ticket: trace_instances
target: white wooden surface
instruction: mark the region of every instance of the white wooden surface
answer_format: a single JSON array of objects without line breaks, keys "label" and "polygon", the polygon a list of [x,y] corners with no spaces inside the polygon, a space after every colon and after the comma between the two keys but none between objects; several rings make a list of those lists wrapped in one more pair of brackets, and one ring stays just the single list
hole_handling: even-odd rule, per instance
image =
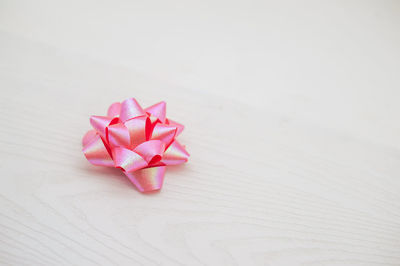
[{"label": "white wooden surface", "polygon": [[[400,106],[400,70],[399,3],[394,1],[361,1],[288,3],[214,1],[210,3],[106,1],[100,3],[88,1],[0,1],[0,152],[0,265],[358,265],[400,265]],[[168,169],[163,189],[159,194],[142,195],[117,171],[91,166],[81,153],[81,137],[90,127],[88,117],[93,114],[104,114],[109,103],[135,96],[144,106],[166,99],[168,116],[185,124],[186,130],[180,138],[192,155],[188,164]]]}]

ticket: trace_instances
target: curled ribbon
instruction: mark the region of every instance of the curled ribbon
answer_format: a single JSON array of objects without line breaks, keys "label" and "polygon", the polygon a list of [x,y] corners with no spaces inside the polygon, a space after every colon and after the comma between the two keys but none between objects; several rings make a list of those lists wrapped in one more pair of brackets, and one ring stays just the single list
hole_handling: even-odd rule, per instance
[{"label": "curled ribbon", "polygon": [[144,110],[134,98],[129,98],[121,103],[117,102],[112,104],[109,108],[106,116],[91,116],[90,122],[94,129],[87,132],[82,140],[83,152],[89,162],[95,165],[111,167],[115,167],[121,169],[133,184],[142,192],[148,192],[161,189],[163,183],[165,171],[165,167],[169,165],[177,165],[187,162],[189,155],[184,146],[179,143],[175,138],[183,131],[184,126],[176,122],[166,118],[166,103],[163,101],[145,109]]}]

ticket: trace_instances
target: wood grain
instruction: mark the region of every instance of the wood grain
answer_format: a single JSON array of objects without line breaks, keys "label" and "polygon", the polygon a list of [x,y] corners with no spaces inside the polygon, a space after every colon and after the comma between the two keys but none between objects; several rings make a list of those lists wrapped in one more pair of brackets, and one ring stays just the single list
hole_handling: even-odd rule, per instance
[{"label": "wood grain", "polygon": [[[0,264],[5,265],[333,265],[400,265],[400,152],[398,148],[352,135],[310,120],[281,115],[261,106],[248,104],[206,91],[197,91],[177,87],[162,80],[142,75],[128,68],[103,62],[2,32],[0,36],[0,83],[1,87],[0,114],[2,125],[0,129]],[[181,167],[169,167],[162,192],[150,195],[139,194],[119,171],[94,167],[87,162],[81,152],[81,138],[89,126],[88,116],[104,113],[109,103],[133,96],[146,106],[163,99],[168,103],[168,116],[185,124],[186,129],[181,138],[191,154],[189,163]]]}]

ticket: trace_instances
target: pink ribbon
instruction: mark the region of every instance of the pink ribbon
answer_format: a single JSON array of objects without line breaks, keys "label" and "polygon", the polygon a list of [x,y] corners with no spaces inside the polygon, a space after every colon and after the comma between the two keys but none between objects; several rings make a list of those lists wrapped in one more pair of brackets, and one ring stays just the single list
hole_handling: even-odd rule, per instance
[{"label": "pink ribbon", "polygon": [[164,180],[165,168],[168,165],[177,165],[187,162],[189,155],[184,146],[179,143],[176,138],[183,130],[185,126],[166,118],[166,103],[163,101],[145,109],[144,110],[134,98],[129,98],[121,103],[117,102],[112,104],[109,108],[106,116],[91,116],[90,122],[94,129],[87,132],[82,140],[83,152],[89,162],[95,165],[111,167],[115,167],[121,169],[133,184],[142,192],[148,192],[161,189]]}]

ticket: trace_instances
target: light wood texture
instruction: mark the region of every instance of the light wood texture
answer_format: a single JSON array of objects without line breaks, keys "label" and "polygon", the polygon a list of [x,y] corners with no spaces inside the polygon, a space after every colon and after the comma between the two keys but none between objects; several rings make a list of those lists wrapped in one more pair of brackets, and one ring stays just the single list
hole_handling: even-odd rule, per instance
[{"label": "light wood texture", "polygon": [[[389,27],[371,27],[372,33],[384,28],[392,40],[384,42],[390,51],[382,51],[382,60],[387,63],[374,70],[373,62],[351,61],[347,69],[355,68],[353,76],[339,74],[342,61],[321,71],[333,82],[322,83],[322,76],[315,75],[316,83],[311,84],[311,76],[302,78],[290,65],[285,79],[281,64],[274,70],[272,61],[261,73],[275,72],[290,88],[270,88],[262,76],[256,73],[252,81],[247,70],[232,71],[229,61],[222,64],[221,50],[215,51],[216,64],[227,68],[221,69],[222,77],[216,77],[202,65],[191,73],[179,67],[198,63],[196,54],[185,63],[171,60],[171,69],[141,64],[147,55],[152,63],[159,62],[151,56],[151,48],[142,47],[142,57],[136,52],[129,52],[124,43],[121,48],[131,59],[142,58],[136,62],[119,62],[119,54],[108,53],[83,38],[82,46],[67,48],[58,32],[53,38],[46,35],[56,19],[52,16],[42,34],[26,35],[30,29],[39,31],[41,20],[31,23],[17,16],[16,10],[34,10],[30,16],[42,7],[53,7],[51,2],[32,7],[11,3],[4,4],[0,35],[0,114],[2,125],[0,129],[0,265],[286,265],[400,265],[400,158],[398,89],[399,57],[398,35],[390,35],[399,25],[387,3],[376,10],[386,15]],[[140,194],[119,171],[89,165],[81,151],[81,137],[90,127],[88,116],[104,114],[109,103],[135,96],[145,107],[163,99],[167,102],[167,115],[187,126],[180,138],[192,155],[187,165],[168,168],[162,192],[148,195]],[[109,3],[92,12],[91,21],[103,21],[97,15],[114,5]],[[319,43],[316,49],[323,49],[332,61],[338,55]],[[247,58],[241,49],[226,53]],[[379,52],[366,43],[373,59]],[[310,71],[318,71],[320,66],[306,63]],[[245,61],[245,67],[261,67],[264,63],[251,64]],[[162,65],[172,58],[166,55],[158,60]],[[360,8],[364,13],[380,4]],[[216,72],[211,56],[206,63]],[[172,39],[160,40],[166,45],[176,42]],[[285,80],[293,77],[298,81],[298,91],[294,82]],[[341,36],[335,36],[336,43],[341,43]],[[124,18],[123,7],[116,6]],[[357,18],[365,19],[369,16],[359,14]],[[109,45],[118,51],[118,45],[113,43]],[[85,18],[77,16],[82,26]],[[80,35],[64,31],[67,36]],[[317,55],[311,55],[310,60],[317,60]],[[216,45],[224,45],[217,37]],[[144,40],[136,48],[147,45]],[[245,88],[243,81],[248,81],[249,87]],[[257,80],[262,87],[255,88]],[[379,15],[373,22],[381,21]],[[324,26],[334,26],[331,21]],[[95,52],[88,49],[89,43]],[[61,30],[68,26],[61,24]]]}]

